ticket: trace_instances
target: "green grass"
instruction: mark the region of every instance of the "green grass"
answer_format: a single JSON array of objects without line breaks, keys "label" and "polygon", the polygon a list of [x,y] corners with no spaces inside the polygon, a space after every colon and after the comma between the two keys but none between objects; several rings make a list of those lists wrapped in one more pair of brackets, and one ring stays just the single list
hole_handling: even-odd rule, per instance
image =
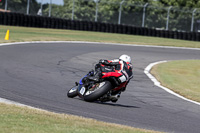
[{"label": "green grass", "polygon": [[185,61],[172,61],[154,66],[151,72],[161,83],[164,86],[183,96],[196,101],[200,102],[200,60],[189,60]]},{"label": "green grass", "polygon": [[116,124],[111,124],[103,122],[98,121],[93,119],[88,119],[81,117],[71,115],[63,114],[52,113],[45,111],[38,110],[25,107],[20,107],[13,105],[8,105],[0,103],[0,132],[3,133],[155,133],[155,131],[151,131],[138,129],[126,126],[124,126]]},{"label": "green grass", "polygon": [[[10,26],[1,26],[0,24],[0,43],[13,42],[35,41],[84,41],[97,42],[118,43],[146,45],[168,46],[185,47],[187,47],[200,48],[200,42],[190,41],[178,40],[174,39],[170,39],[155,37],[138,36],[134,35],[113,34],[109,33],[91,32],[84,31],[66,30],[51,29],[37,28],[16,27]],[[6,33],[6,32],[9,28],[10,32],[10,38],[9,42],[4,40]]]}]

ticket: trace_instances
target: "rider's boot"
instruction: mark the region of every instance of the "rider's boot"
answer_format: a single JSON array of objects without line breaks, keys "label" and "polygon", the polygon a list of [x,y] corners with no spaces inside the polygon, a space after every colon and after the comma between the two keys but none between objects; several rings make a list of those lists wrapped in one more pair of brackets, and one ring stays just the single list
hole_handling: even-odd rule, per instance
[{"label": "rider's boot", "polygon": [[111,94],[110,99],[112,102],[117,102],[120,97],[121,92],[118,93],[114,95],[112,95]]}]

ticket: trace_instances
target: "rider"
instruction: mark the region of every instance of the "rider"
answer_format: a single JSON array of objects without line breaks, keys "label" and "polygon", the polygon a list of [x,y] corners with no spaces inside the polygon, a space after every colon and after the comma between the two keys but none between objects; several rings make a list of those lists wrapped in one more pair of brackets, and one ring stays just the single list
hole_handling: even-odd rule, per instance
[{"label": "rider", "polygon": [[99,60],[99,64],[98,65],[97,63],[96,68],[98,68],[97,66],[100,64],[103,65],[103,71],[101,76],[103,77],[101,78],[112,75],[116,75],[117,79],[116,84],[115,86],[120,88],[118,90],[116,87],[116,91],[112,94],[111,93],[111,98],[110,96],[112,102],[116,102],[120,96],[121,92],[125,90],[128,83],[133,76],[132,71],[131,57],[127,55],[124,54],[120,56],[119,59],[109,60],[105,60],[103,59]]}]

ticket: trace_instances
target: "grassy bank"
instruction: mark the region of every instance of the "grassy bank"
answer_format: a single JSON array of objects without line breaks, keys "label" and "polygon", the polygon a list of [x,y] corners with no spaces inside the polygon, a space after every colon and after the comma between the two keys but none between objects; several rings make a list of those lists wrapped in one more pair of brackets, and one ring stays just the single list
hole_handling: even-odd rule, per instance
[{"label": "grassy bank", "polygon": [[200,60],[189,60],[185,61],[173,61],[157,65],[154,67],[153,68],[151,72],[161,83],[164,86],[183,96],[196,101],[200,102]]},{"label": "grassy bank", "polygon": [[[64,30],[51,29],[33,28],[20,27],[6,26],[1,26],[0,24],[0,43],[13,42],[35,41],[85,41],[98,42],[117,43],[134,44],[149,45],[170,46],[183,47],[187,47],[200,48],[200,42],[188,41],[172,39],[168,39],[155,37],[137,36],[133,35],[113,34],[109,33],[91,32],[84,31]],[[10,32],[10,38],[9,42],[4,40],[6,33],[6,32],[9,28]]]},{"label": "grassy bank", "polygon": [[0,132],[3,133],[155,133],[155,131],[151,131],[138,129],[126,126],[119,125],[115,124],[111,124],[91,119],[86,119],[82,117],[75,116],[63,114],[50,113],[50,112],[33,109],[32,109],[25,107],[19,107],[12,105],[8,105],[0,103]]}]

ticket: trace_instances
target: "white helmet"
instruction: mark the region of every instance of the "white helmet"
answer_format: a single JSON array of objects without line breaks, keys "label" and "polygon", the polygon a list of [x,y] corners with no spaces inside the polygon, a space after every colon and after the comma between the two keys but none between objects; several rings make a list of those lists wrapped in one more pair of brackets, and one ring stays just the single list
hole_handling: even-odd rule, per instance
[{"label": "white helmet", "polygon": [[126,62],[132,63],[131,62],[131,57],[127,55],[123,54],[125,55],[122,55],[118,58]]}]

